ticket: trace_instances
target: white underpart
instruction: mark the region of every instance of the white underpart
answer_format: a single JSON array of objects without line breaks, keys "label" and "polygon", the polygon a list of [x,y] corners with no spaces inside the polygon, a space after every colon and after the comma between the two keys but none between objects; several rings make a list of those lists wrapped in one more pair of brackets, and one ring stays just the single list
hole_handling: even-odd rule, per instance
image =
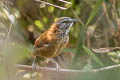
[{"label": "white underpart", "polygon": [[49,44],[45,44],[42,46],[47,47],[49,46]]}]

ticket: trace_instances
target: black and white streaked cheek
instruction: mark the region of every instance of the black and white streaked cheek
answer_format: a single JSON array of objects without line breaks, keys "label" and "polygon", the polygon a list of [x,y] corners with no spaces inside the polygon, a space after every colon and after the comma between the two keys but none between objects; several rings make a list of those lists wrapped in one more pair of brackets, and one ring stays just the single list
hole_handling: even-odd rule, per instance
[{"label": "black and white streaked cheek", "polygon": [[65,28],[67,25],[67,23],[61,23],[61,29]]},{"label": "black and white streaked cheek", "polygon": [[70,25],[70,29],[73,25],[73,21]]},{"label": "black and white streaked cheek", "polygon": [[66,29],[66,33],[65,33],[67,36],[70,30],[73,25],[73,21],[72,23],[70,23],[68,28]]}]

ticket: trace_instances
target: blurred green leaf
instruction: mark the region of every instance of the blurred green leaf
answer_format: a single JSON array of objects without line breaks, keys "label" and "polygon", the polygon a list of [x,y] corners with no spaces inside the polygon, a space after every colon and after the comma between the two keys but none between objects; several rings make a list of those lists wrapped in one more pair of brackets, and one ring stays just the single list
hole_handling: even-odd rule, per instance
[{"label": "blurred green leaf", "polygon": [[85,43],[86,35],[87,27],[85,26],[83,26],[79,28],[81,28],[81,29],[79,33],[79,38],[78,47],[80,47]]},{"label": "blurred green leaf", "polygon": [[97,1],[97,2],[93,8],[87,21],[86,25],[88,25],[94,17],[98,11],[99,9],[99,8],[104,0],[101,0]]},{"label": "blurred green leaf", "polygon": [[43,17],[43,20],[46,24],[48,21],[47,17]]},{"label": "blurred green leaf", "polygon": [[73,60],[74,64],[76,64],[79,58],[80,54],[84,53],[84,51],[82,47],[82,45],[84,45],[86,37],[87,26],[86,28],[86,26],[82,27],[84,26],[80,26],[81,30],[80,30],[79,34],[78,38],[79,36],[79,43],[78,41],[76,56],[75,54],[74,61]]},{"label": "blurred green leaf", "polygon": [[76,53],[77,49],[75,48],[66,48],[62,51],[65,52],[69,52]]},{"label": "blurred green leaf", "polygon": [[67,8],[69,8],[73,5],[67,4],[65,4],[66,9]]},{"label": "blurred green leaf", "polygon": [[72,1],[72,6],[75,6],[75,0],[70,0],[71,3]]},{"label": "blurred green leaf", "polygon": [[17,3],[16,3],[19,7],[23,7],[24,5],[28,3],[28,0],[22,0],[24,1],[18,0],[17,1]]},{"label": "blurred green leaf", "polygon": [[16,73],[17,68],[16,67],[15,65],[20,63],[24,61],[26,58],[30,57],[30,54],[28,53],[31,53],[31,49],[29,48],[23,44],[22,44],[11,42],[12,43],[8,43],[2,46],[2,61],[0,61],[1,65],[0,66],[0,80],[9,80],[7,76],[10,75],[8,76],[12,76],[12,80],[16,80],[17,79],[13,79]]},{"label": "blurred green leaf", "polygon": [[56,18],[58,17],[54,18],[54,21],[57,21],[58,18]]},{"label": "blurred green leaf", "polygon": [[49,6],[48,9],[49,12],[52,13],[54,12],[54,7],[53,6]]},{"label": "blurred green leaf", "polygon": [[109,52],[108,55],[113,57],[117,57],[118,56],[117,52]]},{"label": "blurred green leaf", "polygon": [[13,44],[5,45],[3,50],[4,56],[7,62],[8,60],[10,64],[13,63],[13,64],[18,63],[25,59],[27,56],[28,58],[30,54],[29,53],[33,52],[31,51],[33,50],[28,47],[22,44],[15,43],[11,43]]},{"label": "blurred green leaf", "polygon": [[78,61],[80,57],[84,52],[84,51],[81,46],[77,48],[75,56],[73,60],[73,64],[77,64]]},{"label": "blurred green leaf", "polygon": [[88,48],[84,45],[82,46],[84,50],[84,51],[90,55],[93,59],[93,60],[97,61],[95,62],[97,63],[101,66],[103,67],[104,65],[98,57]]},{"label": "blurred green leaf", "polygon": [[40,30],[43,29],[43,24],[39,21],[41,20],[35,20],[35,24]]}]

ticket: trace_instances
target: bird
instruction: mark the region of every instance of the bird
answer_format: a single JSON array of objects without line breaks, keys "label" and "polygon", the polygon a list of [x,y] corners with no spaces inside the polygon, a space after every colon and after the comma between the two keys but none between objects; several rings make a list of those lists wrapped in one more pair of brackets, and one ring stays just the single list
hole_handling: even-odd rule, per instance
[{"label": "bird", "polygon": [[50,28],[40,35],[35,41],[33,51],[33,55],[35,56],[33,61],[32,66],[33,70],[35,67],[35,63],[34,65],[36,57],[36,56],[41,57],[48,58],[56,65],[56,69],[58,72],[60,68],[59,66],[55,60],[53,58],[57,56],[62,52],[63,48],[65,48],[69,41],[69,32],[74,23],[78,20],[74,19],[70,18],[72,17],[61,17],[57,19],[50,27]]}]

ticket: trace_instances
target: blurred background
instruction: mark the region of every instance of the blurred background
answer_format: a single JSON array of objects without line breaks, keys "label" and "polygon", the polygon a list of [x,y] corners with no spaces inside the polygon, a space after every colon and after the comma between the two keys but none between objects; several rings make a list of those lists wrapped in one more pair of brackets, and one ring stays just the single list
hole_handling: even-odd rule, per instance
[{"label": "blurred background", "polygon": [[[52,79],[48,74],[47,76],[48,78],[44,79],[45,76],[42,76],[42,73],[33,72],[27,71],[22,71],[17,69],[15,65],[15,64],[19,64],[32,65],[33,58],[32,57],[33,44],[34,44],[36,38],[39,36],[52,25],[53,22],[59,18],[64,16],[71,17],[76,19],[80,19],[80,21],[74,25],[70,31],[69,35],[70,39],[69,38],[69,43],[66,48],[62,51],[62,54],[61,54],[55,58],[54,58],[60,66],[61,68],[68,69],[79,70],[88,71],[105,67],[119,64],[120,62],[120,50],[119,46],[120,48],[120,0],[65,0],[67,1],[61,0],[0,0],[0,80],[52,80]],[[120,79],[118,74],[120,73],[120,69],[115,69],[115,71],[103,72],[98,74],[86,75],[81,76],[83,77],[73,77],[74,80],[78,79],[79,80],[95,80],[102,77],[103,80],[114,80],[112,79],[118,80]],[[36,63],[34,63],[38,66],[43,67],[56,67],[53,63],[42,58],[37,58]],[[105,50],[108,50],[116,48],[117,46],[117,49],[103,53],[101,53],[105,51],[103,49],[97,51],[97,49],[101,48],[105,48]],[[45,1],[43,2],[38,2],[40,1]],[[58,80],[60,79],[55,79]]]}]

